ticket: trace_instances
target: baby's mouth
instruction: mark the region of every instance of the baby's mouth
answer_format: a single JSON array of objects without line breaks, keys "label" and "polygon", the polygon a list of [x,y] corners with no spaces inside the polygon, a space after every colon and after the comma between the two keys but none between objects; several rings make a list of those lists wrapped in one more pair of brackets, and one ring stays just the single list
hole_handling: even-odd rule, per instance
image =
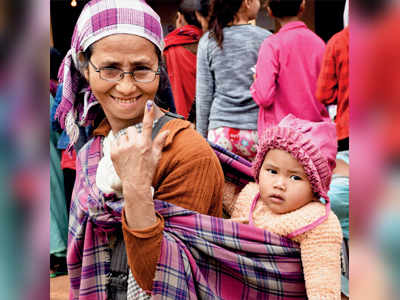
[{"label": "baby's mouth", "polygon": [[269,197],[274,200],[279,201],[284,201],[284,199],[281,195],[277,194],[271,194]]}]

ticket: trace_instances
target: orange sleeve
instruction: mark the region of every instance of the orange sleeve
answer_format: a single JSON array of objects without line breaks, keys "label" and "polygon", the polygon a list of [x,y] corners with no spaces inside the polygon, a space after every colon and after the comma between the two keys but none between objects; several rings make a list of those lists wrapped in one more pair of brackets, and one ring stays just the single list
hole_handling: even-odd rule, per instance
[{"label": "orange sleeve", "polygon": [[340,224],[336,216],[331,212],[327,220],[309,232],[303,234],[303,239],[300,243],[302,263],[308,299],[313,300],[324,299],[341,300],[341,264],[340,255],[342,239],[342,233]]},{"label": "orange sleeve", "polygon": [[[123,209],[122,218],[122,226],[123,232],[127,255],[128,264],[130,267],[133,275],[140,286],[147,292],[151,291],[152,287],[152,280],[154,276],[156,264],[158,260],[161,244],[162,236],[162,232],[164,228],[164,219],[158,214],[157,222],[153,226],[140,230],[133,230],[128,227],[125,216],[125,212]],[[131,266],[138,266],[138,268],[134,268]],[[135,272],[137,270],[141,273]]]},{"label": "orange sleeve", "polygon": [[[168,145],[168,141],[153,182],[155,191],[154,199],[162,200],[201,213],[220,217],[222,213],[222,196],[224,184],[224,175],[216,155],[204,139],[193,129],[188,128],[175,134],[173,142]],[[156,267],[160,253],[164,223],[163,218],[159,215],[158,222],[151,227],[141,230],[134,230],[129,228],[124,217],[122,218],[123,230],[129,265],[133,275],[140,286],[145,290],[151,290]],[[176,121],[170,121],[165,127]]]}]

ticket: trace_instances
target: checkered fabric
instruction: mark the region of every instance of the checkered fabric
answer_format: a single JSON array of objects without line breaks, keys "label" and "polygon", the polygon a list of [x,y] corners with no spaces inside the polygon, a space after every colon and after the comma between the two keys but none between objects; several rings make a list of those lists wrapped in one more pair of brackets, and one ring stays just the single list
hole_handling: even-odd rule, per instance
[{"label": "checkered fabric", "polygon": [[224,219],[199,214],[155,199],[156,210],[164,217],[165,225],[160,256],[153,284],[153,299],[227,299],[231,300],[242,299],[266,299],[270,300],[285,299],[306,299],[306,294],[299,249],[295,242],[258,228]]},{"label": "checkered fabric", "polygon": [[138,284],[134,278],[130,270],[129,269],[128,285],[127,296],[127,300],[147,300],[151,299],[151,295],[146,294],[143,290]]}]

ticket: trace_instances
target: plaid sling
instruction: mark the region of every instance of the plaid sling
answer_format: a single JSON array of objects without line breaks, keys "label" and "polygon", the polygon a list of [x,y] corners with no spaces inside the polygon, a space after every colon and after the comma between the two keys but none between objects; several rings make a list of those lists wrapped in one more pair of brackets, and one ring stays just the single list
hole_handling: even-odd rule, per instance
[{"label": "plaid sling", "polygon": [[270,300],[281,299],[306,299],[305,287],[298,244],[288,239],[248,225],[236,223],[229,220],[203,215],[155,199],[156,210],[165,218],[165,226],[160,258],[157,267],[153,287],[153,299],[266,299]]}]

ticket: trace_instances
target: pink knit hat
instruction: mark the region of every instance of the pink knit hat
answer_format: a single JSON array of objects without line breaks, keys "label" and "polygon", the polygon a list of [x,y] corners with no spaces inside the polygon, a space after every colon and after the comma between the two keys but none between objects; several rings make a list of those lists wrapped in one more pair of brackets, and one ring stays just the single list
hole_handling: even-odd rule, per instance
[{"label": "pink knit hat", "polygon": [[314,194],[326,200],[326,215],[316,221],[310,226],[300,229],[290,235],[289,237],[295,236],[313,228],[323,222],[328,216],[330,208],[330,201],[328,195],[332,172],[336,165],[337,143],[335,123],[329,121],[321,122],[313,122],[299,119],[289,114],[276,126],[268,128],[260,138],[258,150],[256,157],[253,163],[253,175],[258,183],[259,173],[265,157],[268,151],[272,149],[281,149],[286,151],[293,155],[302,165],[311,184]]}]

